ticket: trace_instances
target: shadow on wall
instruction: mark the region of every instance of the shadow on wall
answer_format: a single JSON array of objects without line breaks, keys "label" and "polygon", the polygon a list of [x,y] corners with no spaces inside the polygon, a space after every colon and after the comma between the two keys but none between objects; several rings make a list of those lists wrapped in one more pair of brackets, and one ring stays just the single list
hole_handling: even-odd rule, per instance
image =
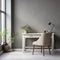
[{"label": "shadow on wall", "polygon": [[54,41],[55,39],[54,46],[55,44],[54,48],[56,49],[59,49],[60,47],[60,36],[55,35]]},{"label": "shadow on wall", "polygon": [[31,34],[32,33],[39,33],[34,29],[32,28]]}]

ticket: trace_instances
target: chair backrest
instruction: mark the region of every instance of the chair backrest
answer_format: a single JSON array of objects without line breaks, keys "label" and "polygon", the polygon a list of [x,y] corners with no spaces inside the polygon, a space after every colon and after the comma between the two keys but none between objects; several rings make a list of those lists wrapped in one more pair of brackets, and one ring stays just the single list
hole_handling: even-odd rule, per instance
[{"label": "chair backrest", "polygon": [[35,41],[37,45],[47,46],[51,46],[51,44],[52,38],[51,40],[52,33],[42,33],[38,40],[36,41]]},{"label": "chair backrest", "polygon": [[43,45],[46,46],[51,46],[51,39],[52,33],[44,33],[44,38]]}]

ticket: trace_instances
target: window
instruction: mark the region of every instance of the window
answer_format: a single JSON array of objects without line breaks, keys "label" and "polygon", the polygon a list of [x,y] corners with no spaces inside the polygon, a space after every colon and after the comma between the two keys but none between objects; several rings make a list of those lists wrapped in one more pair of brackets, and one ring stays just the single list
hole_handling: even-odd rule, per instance
[{"label": "window", "polygon": [[[0,14],[0,33],[1,31],[1,12]],[[1,9],[1,0],[0,1],[0,11]],[[1,35],[0,37],[0,44],[1,42]]]},{"label": "window", "polygon": [[[4,32],[3,31],[5,28],[5,21],[6,11],[5,7],[6,9],[6,3],[5,5],[6,0],[0,0],[0,32]],[[5,43],[5,39],[3,39],[3,37],[0,36],[0,45],[2,42],[2,45],[4,41]]]}]

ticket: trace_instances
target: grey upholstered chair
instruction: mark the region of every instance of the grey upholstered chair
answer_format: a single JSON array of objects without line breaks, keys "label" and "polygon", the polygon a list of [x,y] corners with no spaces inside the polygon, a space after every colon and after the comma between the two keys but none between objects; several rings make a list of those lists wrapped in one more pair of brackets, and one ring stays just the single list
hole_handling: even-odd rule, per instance
[{"label": "grey upholstered chair", "polygon": [[33,46],[33,50],[32,54],[34,54],[34,50],[35,46],[40,46],[41,47],[41,51],[43,54],[44,56],[45,54],[44,50],[46,46],[47,47],[48,47],[50,55],[51,54],[50,50],[51,44],[51,37],[52,33],[42,33],[38,40],[33,42],[32,44]]}]

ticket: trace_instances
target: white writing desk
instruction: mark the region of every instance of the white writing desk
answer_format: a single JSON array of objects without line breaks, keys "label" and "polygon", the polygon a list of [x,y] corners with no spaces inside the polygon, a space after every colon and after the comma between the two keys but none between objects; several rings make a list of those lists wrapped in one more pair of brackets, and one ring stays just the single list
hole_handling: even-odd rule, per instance
[{"label": "white writing desk", "polygon": [[[26,45],[25,47],[26,41],[27,39],[25,38],[39,38],[40,37],[42,33],[22,33],[22,50],[24,53],[25,49]],[[52,52],[54,52],[54,33],[52,33],[52,46],[51,49],[52,47]]]}]

